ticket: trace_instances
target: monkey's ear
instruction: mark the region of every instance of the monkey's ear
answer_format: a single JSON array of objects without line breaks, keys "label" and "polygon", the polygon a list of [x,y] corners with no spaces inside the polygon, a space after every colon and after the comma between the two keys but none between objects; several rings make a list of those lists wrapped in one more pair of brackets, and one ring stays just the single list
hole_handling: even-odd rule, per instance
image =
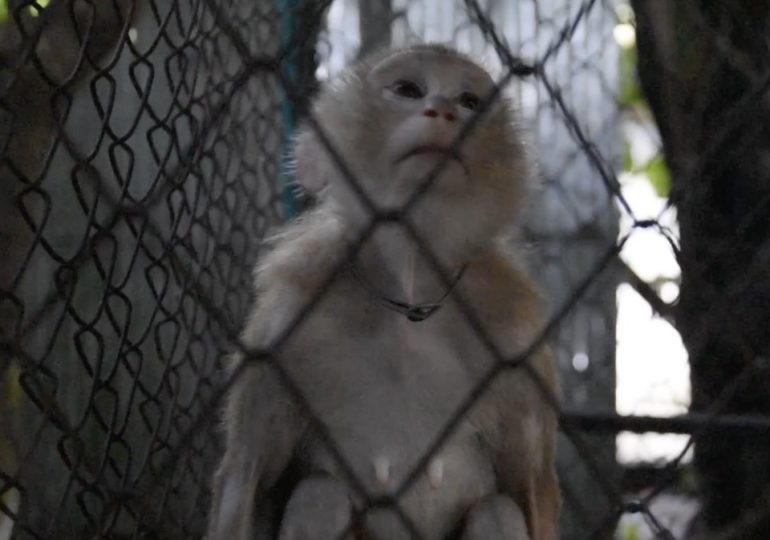
[{"label": "monkey's ear", "polygon": [[312,193],[317,193],[328,184],[329,159],[317,136],[310,129],[304,128],[298,132],[295,142],[295,166],[296,180],[303,188]]}]

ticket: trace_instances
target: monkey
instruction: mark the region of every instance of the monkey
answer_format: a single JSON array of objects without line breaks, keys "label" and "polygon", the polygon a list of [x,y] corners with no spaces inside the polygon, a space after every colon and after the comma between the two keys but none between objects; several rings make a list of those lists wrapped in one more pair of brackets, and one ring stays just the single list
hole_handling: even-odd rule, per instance
[{"label": "monkey", "polygon": [[[541,346],[520,365],[500,368],[499,359],[515,359],[531,345],[541,329],[541,299],[517,255],[501,239],[520,213],[533,175],[520,123],[507,99],[489,99],[496,86],[490,74],[469,57],[441,44],[422,44],[378,53],[352,66],[322,89],[312,108],[312,122],[300,130],[296,143],[296,173],[299,183],[318,194],[318,203],[278,233],[255,271],[256,303],[241,335],[245,350],[270,351],[272,362],[237,354],[231,372],[234,378],[224,407],[225,453],[214,477],[208,540],[271,538],[282,540],[377,539],[556,540],[560,495],[554,462],[557,415],[543,393],[558,391],[555,370],[549,350]],[[458,134],[476,115],[481,115],[457,145]],[[414,470],[436,441],[442,441],[420,469]],[[375,500],[396,501],[392,504],[374,505]]]}]

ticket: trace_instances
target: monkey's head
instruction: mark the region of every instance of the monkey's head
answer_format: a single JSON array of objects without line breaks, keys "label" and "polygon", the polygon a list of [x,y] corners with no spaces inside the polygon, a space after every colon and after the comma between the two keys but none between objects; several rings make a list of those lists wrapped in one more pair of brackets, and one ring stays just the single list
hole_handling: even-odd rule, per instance
[{"label": "monkey's head", "polygon": [[[487,241],[516,216],[528,176],[523,145],[512,110],[506,101],[498,99],[482,112],[482,105],[494,90],[495,84],[489,74],[466,56],[442,46],[422,45],[380,54],[353,67],[325,87],[314,106],[315,116],[331,143],[362,189],[379,210],[399,210],[436,170],[440,171],[428,189],[409,211],[407,217],[430,242],[447,242],[465,250]],[[299,134],[297,152],[298,180],[312,191],[324,186],[326,204],[332,204],[352,226],[363,225],[371,218],[355,191],[317,135],[308,127]],[[460,144],[453,144],[466,123],[481,114]]]}]

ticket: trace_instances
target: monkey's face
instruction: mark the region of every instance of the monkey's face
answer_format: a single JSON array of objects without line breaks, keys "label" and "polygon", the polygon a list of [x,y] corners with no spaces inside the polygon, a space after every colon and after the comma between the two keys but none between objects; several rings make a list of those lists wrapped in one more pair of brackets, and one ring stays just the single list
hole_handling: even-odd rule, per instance
[{"label": "monkey's face", "polygon": [[[398,51],[372,64],[364,64],[331,84],[317,103],[316,111],[332,142],[364,191],[375,205],[384,209],[399,209],[434,171],[440,171],[428,191],[412,211],[410,216],[442,226],[450,219],[468,229],[467,219],[479,223],[478,235],[485,234],[509,219],[520,199],[525,172],[522,144],[509,108],[505,102],[495,102],[482,113],[480,107],[493,91],[496,85],[487,72],[461,55],[438,48],[427,46]],[[328,174],[333,196],[347,210],[359,208],[355,194],[339,172]],[[465,125],[479,115],[467,136],[458,144],[453,144]]]},{"label": "monkey's face", "polygon": [[368,75],[365,81],[374,97],[375,108],[373,115],[385,136],[381,142],[378,165],[394,179],[390,189],[396,196],[407,194],[416,182],[422,179],[440,164],[446,162],[436,189],[464,190],[470,178],[470,167],[474,151],[469,144],[456,145],[452,144],[464,124],[472,118],[481,103],[482,98],[490,93],[493,87],[492,79],[477,66],[454,57],[423,51],[395,55],[377,64]]},{"label": "monkey's face", "polygon": [[467,192],[471,178],[479,178],[480,166],[498,158],[489,150],[499,146],[499,135],[495,144],[485,144],[484,139],[489,139],[490,131],[500,132],[500,126],[494,126],[493,117],[486,117],[462,144],[452,145],[463,126],[477,113],[482,102],[493,90],[494,84],[490,76],[479,67],[459,57],[429,50],[398,52],[374,65],[361,81],[371,99],[367,120],[364,115],[359,116],[362,132],[373,138],[374,145],[365,150],[372,153],[366,158],[370,168],[375,165],[381,179],[375,187],[378,201],[397,205],[402,203],[436,167],[444,163],[439,176],[432,187],[438,191]]}]

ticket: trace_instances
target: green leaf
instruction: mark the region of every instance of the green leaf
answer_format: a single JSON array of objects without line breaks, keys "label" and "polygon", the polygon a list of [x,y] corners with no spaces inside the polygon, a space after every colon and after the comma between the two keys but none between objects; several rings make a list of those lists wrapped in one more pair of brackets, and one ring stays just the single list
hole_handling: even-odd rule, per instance
[{"label": "green leaf", "polygon": [[633,157],[631,153],[631,146],[628,140],[623,140],[623,172],[633,172],[634,168]]},{"label": "green leaf", "polygon": [[639,527],[637,523],[631,523],[624,526],[621,532],[621,538],[624,540],[640,540]]},{"label": "green leaf", "polygon": [[7,0],[0,0],[0,23],[4,22],[8,19],[9,13],[8,11]]},{"label": "green leaf", "polygon": [[653,158],[640,170],[646,175],[656,192],[661,197],[668,197],[671,189],[671,175],[667,165],[661,155],[658,155]]},{"label": "green leaf", "polygon": [[35,0],[35,2],[29,4],[28,9],[29,14],[35,17],[39,16],[42,12],[47,7],[51,0]]},{"label": "green leaf", "polygon": [[619,98],[621,106],[628,107],[645,103],[645,99],[640,87],[636,71],[637,59],[636,47],[632,47],[628,49],[620,49],[619,65],[620,88]]}]

